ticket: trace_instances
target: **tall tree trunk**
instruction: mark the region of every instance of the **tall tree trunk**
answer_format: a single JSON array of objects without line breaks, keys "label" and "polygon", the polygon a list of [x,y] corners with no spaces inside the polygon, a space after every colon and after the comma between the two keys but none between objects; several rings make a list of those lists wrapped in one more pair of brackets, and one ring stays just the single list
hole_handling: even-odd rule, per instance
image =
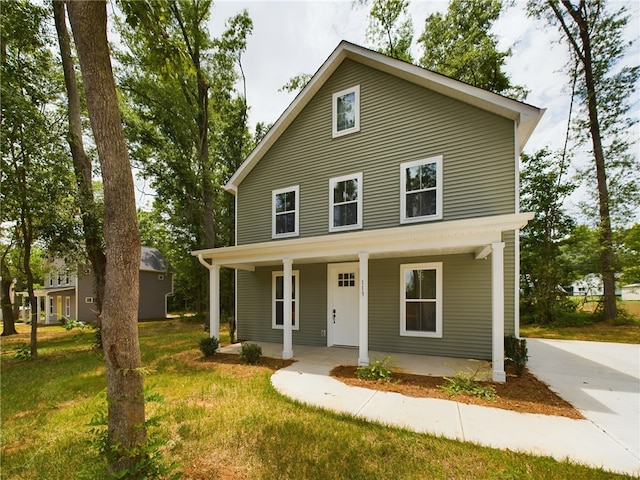
[{"label": "tall tree trunk", "polygon": [[0,289],[0,304],[2,311],[3,330],[1,336],[6,336],[13,335],[18,333],[15,327],[15,319],[12,307],[12,301],[10,297],[11,287],[13,280],[9,269],[6,265],[6,256],[9,250],[7,249],[0,259],[0,276],[1,280]]},{"label": "tall tree trunk", "polygon": [[76,180],[78,188],[78,200],[83,226],[86,252],[94,273],[95,285],[95,300],[94,304],[98,318],[102,307],[104,293],[106,264],[106,257],[102,247],[101,224],[93,194],[91,158],[84,151],[80,99],[71,51],[70,40],[66,24],[65,2],[60,0],[53,0],[54,17],[61,56],[68,101],[68,116],[69,126],[68,141],[72,155]]},{"label": "tall tree trunk", "polygon": [[[589,118],[590,132],[596,169],[599,205],[599,230],[601,271],[604,289],[603,302],[603,320],[613,320],[617,315],[617,309],[615,293],[615,269],[613,239],[610,215],[606,168],[598,115],[598,108],[592,60],[591,41],[589,27],[586,16],[581,13],[585,11],[581,8],[576,9],[569,0],[562,0],[563,4],[579,28],[580,42],[582,46],[582,52],[578,46],[576,38],[572,43],[573,47],[583,66],[587,96],[587,105]],[[554,10],[559,19],[561,19],[558,12]]]},{"label": "tall tree trunk", "polygon": [[141,458],[141,448],[146,444],[145,414],[140,352],[137,324],[139,289],[140,239],[137,221],[133,180],[123,132],[108,48],[106,3],[102,1],[75,1],[67,4],[84,83],[90,119],[101,164],[105,204],[104,231],[107,265],[102,313],[102,336],[107,376],[108,414],[108,430],[110,443],[116,450],[115,458],[111,459],[109,467],[112,472],[118,472],[137,464]]}]

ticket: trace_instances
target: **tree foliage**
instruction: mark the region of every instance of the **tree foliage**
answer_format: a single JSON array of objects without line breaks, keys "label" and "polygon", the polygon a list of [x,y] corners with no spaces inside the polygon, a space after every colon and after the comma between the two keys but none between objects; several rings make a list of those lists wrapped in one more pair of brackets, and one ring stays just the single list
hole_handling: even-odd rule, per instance
[{"label": "tree foliage", "polygon": [[521,230],[521,276],[522,302],[525,312],[532,312],[537,322],[546,323],[553,321],[560,307],[560,294],[559,287],[568,283],[571,269],[561,254],[561,249],[565,239],[574,225],[574,221],[564,211],[563,202],[575,189],[575,184],[564,180],[563,162],[559,155],[555,155],[546,150],[541,150],[531,156],[523,154],[521,158],[523,165],[521,177],[521,210],[535,212],[535,217]]},{"label": "tree foliage", "polygon": [[419,62],[423,67],[487,90],[520,99],[525,98],[527,93],[524,87],[512,84],[504,70],[506,60],[512,53],[510,49],[501,52],[498,48],[498,40],[495,34],[491,33],[491,28],[502,12],[503,5],[501,0],[451,0],[446,13],[435,13],[426,18],[424,31],[418,40],[424,52]]},{"label": "tree foliage", "polygon": [[367,31],[367,39],[374,44],[378,52],[408,62],[413,62],[411,51],[413,36],[413,26],[411,18],[408,12],[409,0],[372,0]]},{"label": "tree foliage", "polygon": [[252,22],[245,10],[227,21],[226,29],[218,39],[209,35],[207,22],[211,13],[211,0],[192,1],[122,2],[124,17],[120,29],[126,50],[118,57],[123,67],[119,76],[126,102],[125,117],[132,159],[158,195],[152,207],[157,211],[155,218],[167,223],[168,244],[163,251],[176,273],[175,301],[201,311],[206,301],[206,277],[200,264],[188,253],[192,250],[231,244],[234,240],[234,200],[220,188],[243,161],[253,144],[247,128],[247,107],[245,93],[236,91],[236,82],[242,82],[241,56],[246,47],[246,39],[252,29]]},{"label": "tree foliage", "polygon": [[597,185],[597,212],[600,249],[600,267],[604,288],[604,319],[616,318],[614,245],[612,222],[621,208],[637,211],[639,203],[639,192],[640,170],[637,157],[629,149],[638,140],[631,137],[630,128],[637,120],[631,117],[629,99],[636,88],[640,72],[640,67],[624,65],[623,60],[631,44],[624,39],[624,32],[630,18],[624,7],[612,10],[601,0],[580,0],[576,3],[569,0],[548,0],[543,3],[530,1],[528,7],[530,14],[539,18],[544,18],[549,24],[558,28],[573,60],[567,67],[570,82],[576,82],[577,97],[581,100],[582,111],[576,122],[578,144],[588,146],[592,155],[594,168],[590,168],[588,178]]},{"label": "tree foliage", "polygon": [[[13,245],[21,253],[20,270],[24,273],[25,284],[30,300],[32,316],[31,347],[32,357],[37,355],[37,305],[34,293],[36,279],[32,266],[31,256],[35,243],[54,247],[62,241],[77,238],[77,224],[73,217],[73,182],[69,173],[71,169],[68,157],[61,141],[64,137],[63,124],[60,110],[61,72],[51,53],[51,33],[48,29],[49,10],[29,2],[6,2],[0,11],[2,28],[2,80],[2,124],[1,137],[2,153],[0,201],[0,216],[5,246]],[[3,275],[18,276],[18,272],[7,271],[5,263]]]}]

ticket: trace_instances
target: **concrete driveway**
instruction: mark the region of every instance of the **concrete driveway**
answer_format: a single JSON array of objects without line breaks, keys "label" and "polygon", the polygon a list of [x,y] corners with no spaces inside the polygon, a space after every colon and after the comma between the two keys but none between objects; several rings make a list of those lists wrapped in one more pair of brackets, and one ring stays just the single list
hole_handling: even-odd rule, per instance
[{"label": "concrete driveway", "polygon": [[588,420],[635,456],[640,468],[640,345],[611,343],[540,339],[527,338],[529,356],[528,369],[547,384],[563,398],[579,409]]}]

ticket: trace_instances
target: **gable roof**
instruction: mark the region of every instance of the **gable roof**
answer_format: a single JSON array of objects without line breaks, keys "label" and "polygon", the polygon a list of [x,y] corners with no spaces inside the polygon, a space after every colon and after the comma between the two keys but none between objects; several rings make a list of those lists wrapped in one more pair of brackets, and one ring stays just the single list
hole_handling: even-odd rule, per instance
[{"label": "gable roof", "polygon": [[297,116],[345,59],[349,59],[367,66],[387,73],[446,96],[515,121],[519,151],[523,150],[524,146],[544,113],[546,109],[541,109],[465,83],[423,68],[356,45],[346,41],[342,41],[280,117],[223,188],[235,195],[237,187],[289,126]]},{"label": "gable roof", "polygon": [[141,248],[140,271],[167,272],[167,264],[165,259],[161,252],[155,248],[142,246]]}]

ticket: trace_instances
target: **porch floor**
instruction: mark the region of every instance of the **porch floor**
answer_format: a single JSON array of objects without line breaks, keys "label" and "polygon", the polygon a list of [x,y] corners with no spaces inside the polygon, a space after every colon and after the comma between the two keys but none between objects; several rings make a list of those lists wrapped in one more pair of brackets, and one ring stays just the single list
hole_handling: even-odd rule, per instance
[{"label": "porch floor", "polygon": [[[453,376],[458,372],[477,373],[476,378],[480,380],[492,379],[491,362],[478,360],[447,357],[383,352],[369,350],[369,363],[390,357],[391,366],[395,370],[413,374],[437,376]],[[293,345],[293,360],[301,363],[323,365],[331,367],[342,365],[358,365],[358,349],[346,347],[323,347],[315,346]],[[263,356],[277,358],[281,358],[283,349],[281,344],[260,342],[251,342],[261,345]],[[221,353],[239,353],[242,344],[238,343],[220,348]]]}]

